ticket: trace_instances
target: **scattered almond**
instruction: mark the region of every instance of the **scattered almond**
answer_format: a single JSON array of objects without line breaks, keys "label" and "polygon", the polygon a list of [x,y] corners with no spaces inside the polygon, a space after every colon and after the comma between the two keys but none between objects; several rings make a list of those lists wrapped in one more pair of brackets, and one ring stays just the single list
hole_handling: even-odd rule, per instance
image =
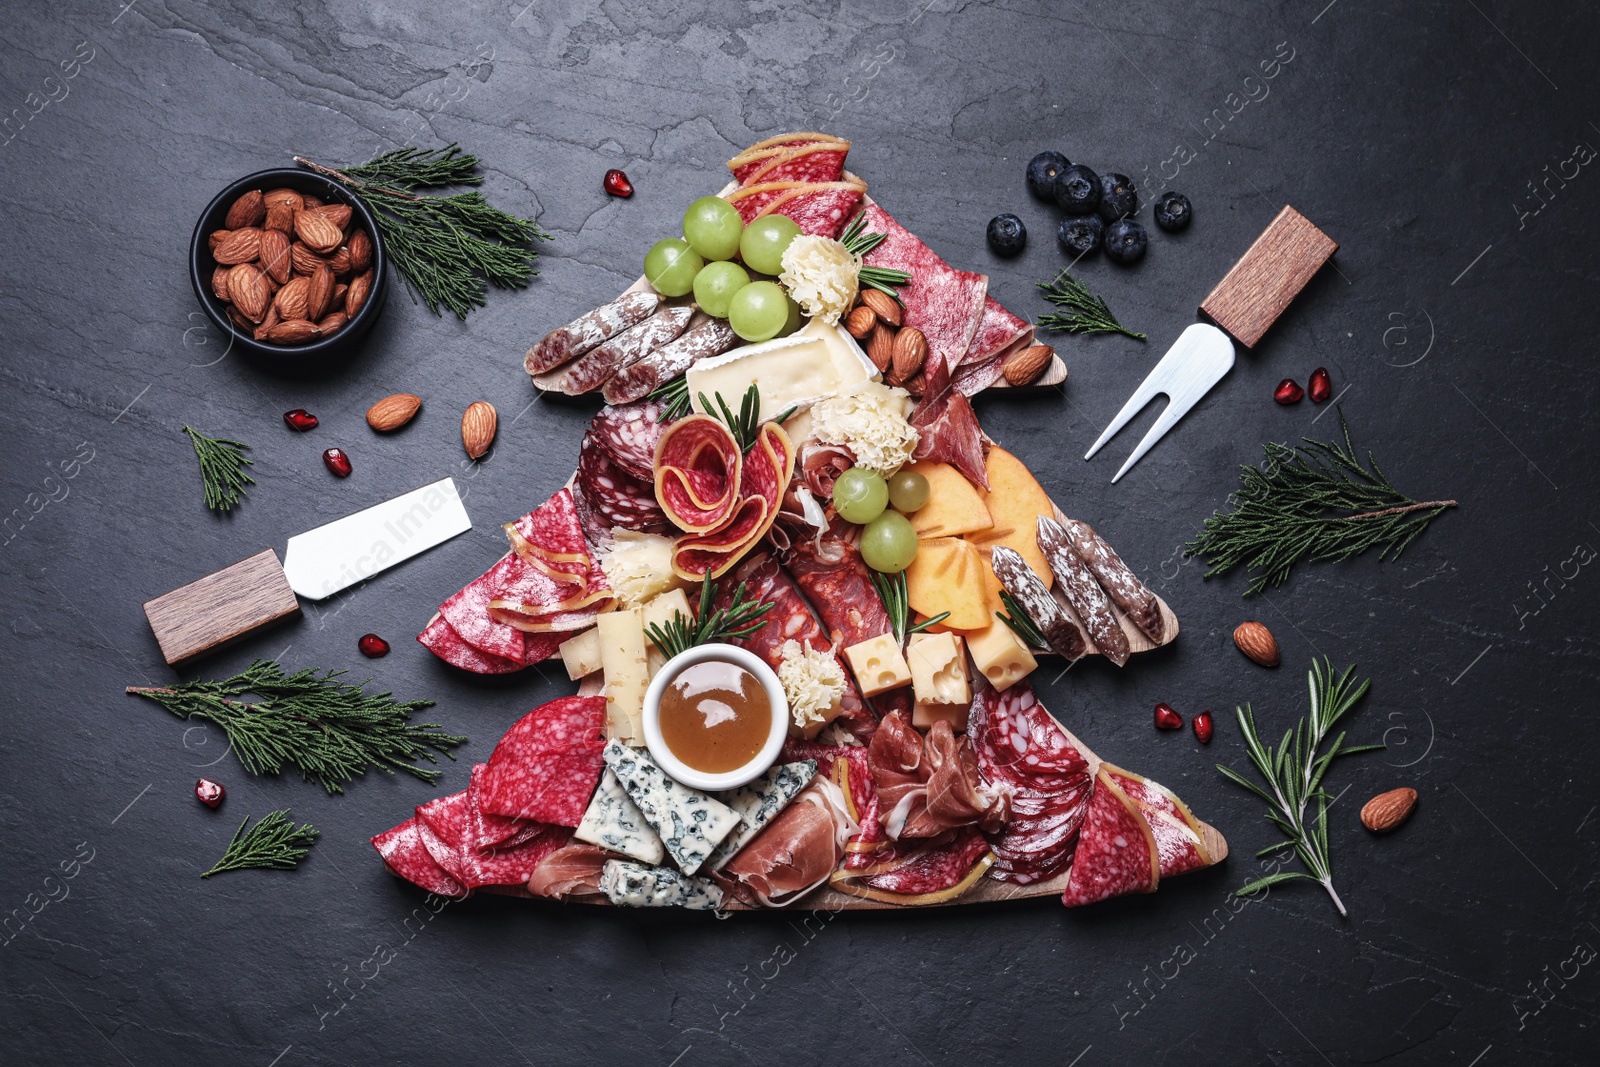
[{"label": "scattered almond", "polygon": [[261,229],[252,227],[231,230],[212,250],[213,259],[219,264],[232,265],[251,263],[259,257]]},{"label": "scattered almond", "polygon": [[287,345],[299,345],[320,338],[322,332],[315,323],[302,319],[282,321],[267,332],[267,339],[273,343]]},{"label": "scattered almond", "polygon": [[845,325],[848,332],[858,340],[865,339],[872,331],[877,322],[877,317],[870,307],[863,305],[858,305],[845,317]]},{"label": "scattered almond", "polygon": [[463,414],[461,426],[462,438],[465,449],[471,459],[477,460],[487,452],[492,444],[497,430],[497,414],[495,408],[487,402],[479,401],[470,405]]},{"label": "scattered almond", "polygon": [[258,227],[266,217],[266,207],[262,193],[258,190],[249,190],[236,199],[229,209],[224,225],[229,229],[238,229],[246,227]]},{"label": "scattered almond", "polygon": [[1029,384],[1036,380],[1050,363],[1054,356],[1054,349],[1047,345],[1036,345],[1022,348],[1007,358],[1002,368],[1004,378],[1011,386],[1021,386]]},{"label": "scattered almond", "polygon": [[295,213],[294,220],[294,229],[300,240],[315,252],[327,254],[337,248],[343,241],[342,231],[331,219],[321,212],[313,210],[302,210]]},{"label": "scattered almond", "polygon": [[386,397],[373,404],[366,412],[366,420],[373,429],[380,432],[390,432],[406,424],[415,416],[422,402],[420,396],[404,393],[398,393]]},{"label": "scattered almond", "polygon": [[1377,795],[1367,802],[1360,811],[1360,820],[1367,829],[1375,833],[1385,833],[1393,830],[1406,821],[1414,811],[1418,800],[1418,793],[1414,788],[1402,787]]},{"label": "scattered almond", "polygon": [[229,298],[235,308],[253,324],[261,322],[267,310],[270,294],[263,276],[255,267],[248,264],[241,264],[232,268],[229,274],[228,283]]},{"label": "scattered almond", "polygon": [[1267,627],[1256,621],[1247,621],[1238,625],[1233,634],[1234,642],[1241,652],[1258,665],[1269,668],[1278,666],[1281,660],[1280,650],[1276,640]]},{"label": "scattered almond", "polygon": [[307,290],[307,313],[305,317],[314,321],[323,317],[329,308],[333,288],[335,283],[333,273],[329,266],[323,264],[310,277]]},{"label": "scattered almond", "polygon": [[928,352],[927,340],[921,331],[913,327],[904,327],[896,333],[893,340],[891,361],[892,375],[896,381],[903,381],[912,377],[922,369]]},{"label": "scattered almond", "polygon": [[860,294],[861,302],[872,310],[878,319],[894,327],[900,327],[903,322],[903,312],[901,306],[892,296],[875,289],[864,289]]},{"label": "scattered almond", "polygon": [[892,363],[894,347],[894,331],[883,322],[878,322],[868,339],[866,348],[867,354],[879,372],[888,370]]}]

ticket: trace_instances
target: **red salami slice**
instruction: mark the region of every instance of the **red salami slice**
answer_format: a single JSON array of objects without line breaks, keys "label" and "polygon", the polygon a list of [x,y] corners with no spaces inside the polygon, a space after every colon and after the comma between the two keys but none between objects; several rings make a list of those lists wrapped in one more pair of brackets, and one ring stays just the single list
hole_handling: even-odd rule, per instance
[{"label": "red salami slice", "polygon": [[571,827],[577,826],[600,777],[606,700],[603,696],[561,698],[530,711],[504,735],[490,756],[476,799],[484,812]]},{"label": "red salami slice", "polygon": [[675,525],[694,534],[720,530],[732,520],[740,503],[740,482],[745,461],[737,440],[723,422],[707,414],[692,414],[676,421],[660,436],[654,457],[654,492],[659,506]]},{"label": "red salami slice", "polygon": [[473,877],[471,855],[476,851],[469,848],[470,812],[465,791],[430,801],[416,808],[416,818],[423,844],[435,862],[457,881],[471,888]]},{"label": "red salami slice", "polygon": [[556,580],[580,585],[585,584],[594,557],[584,537],[571,489],[563,488],[537,509],[505,527],[513,551],[525,562]]},{"label": "red salami slice", "polygon": [[1212,862],[1202,838],[1199,822],[1185,804],[1165,787],[1136,774],[1108,764],[1102,764],[1102,769],[1139,808],[1150,826],[1157,848],[1161,877],[1168,877],[1208,866]]},{"label": "red salami slice", "polygon": [[1068,884],[1062,898],[1066,906],[1079,906],[1127,894],[1155,892],[1160,879],[1157,847],[1149,825],[1134,802],[1121,790],[1106,772],[1102,771],[1096,778],[1088,816],[1082,829]]},{"label": "red salami slice", "polygon": [[777,517],[783,494],[793,472],[794,451],[785,431],[775,423],[766,423],[742,463],[739,490],[740,504],[727,525],[705,533],[685,535],[676,542],[673,553],[673,569],[679,576],[692,580],[701,578],[708,572],[718,578],[734,566],[742,556],[764,536]]},{"label": "red salami slice", "polygon": [[642,322],[622,332],[566,366],[536,377],[534,383],[541,388],[577,396],[597,389],[619,371],[652,350],[673,340],[683,332],[693,312],[692,306],[666,307]]},{"label": "red salami slice", "polygon": [[780,214],[791,218],[804,233],[833,238],[842,230],[845,222],[855,214],[866,189],[865,183],[848,179],[821,183],[804,181],[765,181],[742,187],[728,194],[726,198],[737,208],[747,224],[756,218],[772,214]]},{"label": "red salami slice", "polygon": [[759,142],[733,158],[727,163],[739,185],[747,185],[757,181],[779,179],[821,182],[837,180],[842,174],[851,142],[821,133],[797,133],[782,135]]},{"label": "red salami slice", "polygon": [[986,296],[982,315],[976,332],[953,376],[953,383],[956,390],[967,396],[972,396],[994,384],[1002,376],[1005,356],[1034,341],[1034,327],[1027,321],[1011,313],[991,297]]},{"label": "red salami slice", "polygon": [[984,313],[988,282],[985,275],[956,270],[876,204],[866,206],[866,230],[884,234],[886,239],[864,258],[868,265],[903,270],[911,275],[910,281],[898,290],[904,306],[904,324],[920,329],[928,341],[927,366],[942,362],[952,370],[961,363],[972,344]]},{"label": "red salami slice", "polygon": [[512,583],[517,576],[530,569],[509,551],[490,569],[440,605],[439,613],[461,638],[478,650],[511,662],[526,662],[526,648],[522,632],[489,616],[489,604],[501,589]]},{"label": "red salami slice", "polygon": [[833,532],[818,539],[806,539],[795,542],[784,559],[784,566],[821,617],[836,648],[846,648],[889,632],[891,627],[887,611],[855,544]]},{"label": "red salami slice", "polygon": [[862,873],[861,880],[876,889],[906,895],[918,895],[938,892],[952,888],[962,881],[989,850],[988,843],[976,829],[969,827],[957,832],[953,840],[943,844],[924,847],[904,858],[893,861],[892,869],[876,873]]},{"label": "red salami slice", "polygon": [[546,824],[524,819],[505,817],[484,812],[477,798],[483,786],[483,777],[487,764],[474,764],[467,793],[471,816],[470,843],[479,850],[484,851],[513,847],[537,837],[547,829]]},{"label": "red salami slice", "polygon": [[371,838],[371,842],[392,872],[421,888],[434,894],[458,898],[466,894],[466,887],[446,872],[432,857],[423,844],[417,820],[412,818],[391,829]]},{"label": "red salami slice", "polygon": [[713,319],[689,330],[675,340],[648,353],[613,376],[602,388],[602,395],[608,404],[622,404],[639,400],[661,386],[681,376],[696,362],[725,352],[739,343],[739,338],[725,320]]},{"label": "red salami slice", "polygon": [[660,295],[651,290],[629,293],[584,315],[549,334],[530,349],[525,358],[525,368],[530,375],[541,374],[594,349],[611,337],[642,321],[652,314],[660,304]]},{"label": "red salami slice", "polygon": [[546,825],[539,834],[520,843],[506,846],[491,852],[474,852],[470,853],[468,887],[473,888],[488,885],[524,885],[544,859],[570,841],[571,829]]},{"label": "red salami slice", "polygon": [[615,527],[642,532],[655,532],[666,524],[666,515],[658,504],[652,484],[633,477],[613,461],[594,437],[586,434],[581,445],[577,476],[583,503],[590,509],[595,523],[604,527],[605,533],[594,539],[601,540]]},{"label": "red salami slice", "polygon": [[486,653],[466,642],[441,615],[435,614],[418,637],[418,641],[441,659],[456,667],[477,674],[504,674],[522,669],[527,664]]},{"label": "red salami slice", "polygon": [[488,603],[488,612],[492,619],[528,634],[543,634],[587,628],[599,612],[609,607],[613,597],[602,569],[597,565],[589,567],[585,585],[578,587],[552,579],[548,574],[529,565],[513,552],[508,556],[514,563],[503,571],[501,583]]},{"label": "red salami slice", "polygon": [[665,403],[655,399],[645,399],[636,402],[602,408],[590,422],[589,431],[614,462],[628,473],[643,481],[652,481],[654,477],[654,458],[657,445],[666,428],[661,418],[666,409]]}]

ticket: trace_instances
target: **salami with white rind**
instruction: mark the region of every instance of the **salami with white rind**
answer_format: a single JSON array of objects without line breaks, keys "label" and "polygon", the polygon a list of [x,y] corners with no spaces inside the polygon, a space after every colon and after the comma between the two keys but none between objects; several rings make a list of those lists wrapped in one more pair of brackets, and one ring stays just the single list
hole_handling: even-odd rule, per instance
[{"label": "salami with white rind", "polygon": [[584,315],[551,333],[530,348],[525,358],[525,368],[530,375],[542,374],[598,347],[607,340],[649,317],[660,304],[660,296],[652,290],[629,293]]},{"label": "salami with white rind", "polygon": [[712,319],[685,332],[674,340],[650,351],[615,374],[602,388],[602,396],[608,404],[622,404],[641,399],[657,388],[679,377],[697,361],[723,353],[734,347],[740,340],[725,320]]},{"label": "salami with white rind", "polygon": [[1160,644],[1164,627],[1159,603],[1156,597],[1130,570],[1111,546],[1087,524],[1069,518],[1063,525],[1073,550],[1089,568],[1114,603],[1123,610],[1137,627],[1154,642]]},{"label": "salami with white rind", "polygon": [[1052,651],[1070,660],[1078,659],[1088,652],[1082,633],[1071,621],[1045,585],[1016,551],[1005,546],[997,545],[991,550],[991,566],[1004,588],[1040,629]]},{"label": "salami with white rind", "polygon": [[693,312],[692,307],[666,307],[566,365],[535,377],[535,384],[541,389],[573,395],[580,395],[598,389],[616,373],[652,350],[673,340],[683,332]]},{"label": "salami with white rind", "polygon": [[1068,535],[1053,518],[1039,516],[1037,541],[1058,581],[1058,587],[1068,605],[1084,624],[1097,649],[1107,658],[1121,666],[1125,664],[1130,654],[1128,638],[1115,617],[1108,598],[1090,569],[1072,548]]}]

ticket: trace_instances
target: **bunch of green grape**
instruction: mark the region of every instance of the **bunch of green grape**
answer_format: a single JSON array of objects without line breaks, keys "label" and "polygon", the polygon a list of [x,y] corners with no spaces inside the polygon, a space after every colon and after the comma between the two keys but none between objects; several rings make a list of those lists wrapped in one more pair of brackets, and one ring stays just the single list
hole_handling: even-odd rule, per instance
[{"label": "bunch of green grape", "polygon": [[871,469],[852,467],[841,474],[834,485],[833,500],[838,514],[847,521],[863,525],[860,549],[863,559],[871,569],[884,573],[899,573],[914,561],[918,545],[917,534],[905,514],[920,510],[927,502],[931,486],[921,473],[903,469],[887,479]]},{"label": "bunch of green grape", "polygon": [[761,216],[746,226],[735,206],[715,195],[696,199],[685,212],[682,225],[683,238],[665,238],[652,245],[644,259],[646,280],[665,297],[682,297],[692,292],[697,305],[710,316],[727,319],[734,332],[746,341],[757,342],[788,334],[800,327],[800,309],[777,282],[752,279],[750,272],[774,277],[782,271],[782,255],[800,231],[796,222],[782,215]]}]

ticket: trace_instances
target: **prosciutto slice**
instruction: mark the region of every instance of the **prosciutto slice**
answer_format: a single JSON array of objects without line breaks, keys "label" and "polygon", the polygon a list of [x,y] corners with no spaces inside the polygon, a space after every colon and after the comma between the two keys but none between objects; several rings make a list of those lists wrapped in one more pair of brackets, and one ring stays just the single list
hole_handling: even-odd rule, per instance
[{"label": "prosciutto slice", "polygon": [[977,825],[991,833],[999,832],[1009,820],[1008,793],[986,789],[982,784],[975,756],[965,739],[957,739],[947,721],[939,720],[924,739],[897,711],[885,715],[867,750],[886,834],[895,839],[933,838],[958,828]]},{"label": "prosciutto slice", "polygon": [[846,844],[859,828],[847,810],[841,789],[830,779],[819,775],[766,827],[720,870],[719,877],[735,884],[734,891],[740,895],[748,894],[765,907],[781,907],[790,904],[826,881],[844,857]]},{"label": "prosciutto slice", "polygon": [[931,361],[926,371],[925,393],[908,420],[918,430],[918,441],[914,455],[916,459],[950,463],[972,483],[987,489],[985,438],[972,407],[966,396],[954,388],[948,367]]}]

